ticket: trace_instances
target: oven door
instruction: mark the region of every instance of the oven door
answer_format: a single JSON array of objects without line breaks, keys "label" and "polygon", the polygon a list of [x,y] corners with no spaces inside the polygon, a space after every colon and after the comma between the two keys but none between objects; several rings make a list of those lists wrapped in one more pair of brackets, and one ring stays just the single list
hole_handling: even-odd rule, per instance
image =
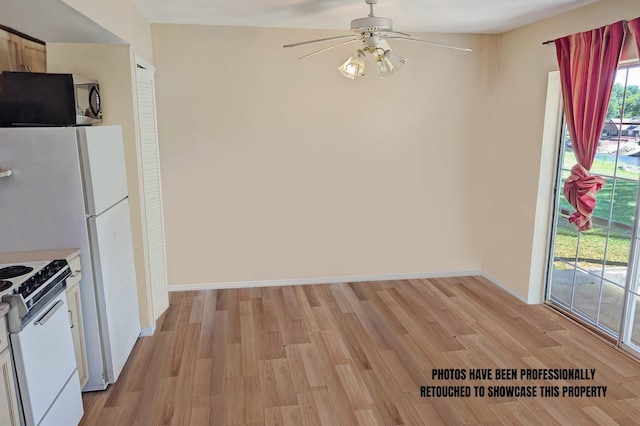
[{"label": "oven door", "polygon": [[64,290],[27,323],[23,325],[22,331],[10,334],[11,343],[18,380],[18,386],[24,414],[25,423],[29,426],[49,423],[47,418],[62,412],[67,413],[68,417],[62,425],[77,425],[83,414],[82,400],[78,382],[73,344]]}]

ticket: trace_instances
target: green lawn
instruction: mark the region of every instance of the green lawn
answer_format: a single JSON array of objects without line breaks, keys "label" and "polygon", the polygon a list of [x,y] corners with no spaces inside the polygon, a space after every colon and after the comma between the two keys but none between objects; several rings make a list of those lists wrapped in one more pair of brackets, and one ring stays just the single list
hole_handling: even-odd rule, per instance
[{"label": "green lawn", "polygon": [[[626,170],[621,168],[615,169],[615,154],[611,154],[605,159],[594,159],[591,169],[591,173],[601,175],[613,176],[614,170],[616,171],[616,177],[626,178],[634,180],[638,180],[640,173],[639,171]],[[576,161],[572,151],[566,151],[563,160],[563,168],[569,170],[576,164]]]},{"label": "green lawn", "polygon": [[[594,217],[608,220],[610,215],[610,209],[613,208],[612,221],[632,227],[634,222],[639,172],[617,169],[615,176],[632,180],[616,180],[614,186],[612,178],[605,177],[606,184],[597,194],[597,205],[594,211]],[[580,249],[578,255],[578,264],[586,268],[601,267],[605,256],[605,246],[607,230],[600,227],[596,221],[593,229],[581,233],[580,240]],[[627,266],[631,236],[631,230],[622,226],[614,226],[609,236],[609,241],[606,251],[607,266]],[[573,224],[568,223],[567,219],[559,217],[556,235],[555,252],[555,258],[573,262],[576,257],[578,234]],[[613,161],[595,160],[591,172],[597,174],[614,175]],[[564,168],[570,169],[575,164],[573,155],[565,155]],[[562,194],[560,200],[560,207],[570,211],[574,211]],[[562,184],[568,175],[569,171],[563,171]]]},{"label": "green lawn", "polygon": [[[582,232],[580,238],[580,250],[578,254],[578,264],[582,267],[588,269],[602,267],[604,257],[606,236],[606,230],[601,228],[596,227],[588,231]],[[555,259],[567,261],[571,263],[575,260],[578,235],[573,224],[568,223],[566,219],[560,217],[557,229],[555,244]],[[630,247],[631,235],[623,232],[613,232],[612,230],[608,242],[606,258],[608,267],[620,267],[627,266]]]}]

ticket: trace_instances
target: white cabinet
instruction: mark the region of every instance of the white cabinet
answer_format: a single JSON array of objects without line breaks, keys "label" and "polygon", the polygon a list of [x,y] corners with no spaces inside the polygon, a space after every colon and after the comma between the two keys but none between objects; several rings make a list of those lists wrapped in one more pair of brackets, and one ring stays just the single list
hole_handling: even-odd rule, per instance
[{"label": "white cabinet", "polygon": [[84,387],[88,380],[88,370],[82,313],[82,308],[80,292],[80,283],[81,277],[80,258],[78,254],[73,257],[67,258],[72,272],[71,276],[67,278],[67,283],[66,296],[71,330],[79,379],[80,381],[80,388]]},{"label": "white cabinet", "polygon": [[6,326],[6,320],[4,317],[0,319],[0,426],[19,426],[18,401],[17,401],[15,380],[12,365],[10,352],[8,346],[8,336]]}]

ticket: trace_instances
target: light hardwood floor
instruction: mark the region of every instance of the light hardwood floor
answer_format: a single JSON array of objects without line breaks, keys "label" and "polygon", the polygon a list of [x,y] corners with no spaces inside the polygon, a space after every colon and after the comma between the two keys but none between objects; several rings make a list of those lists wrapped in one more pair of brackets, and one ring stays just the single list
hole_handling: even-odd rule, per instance
[{"label": "light hardwood floor", "polygon": [[[640,363],[545,306],[524,304],[482,278],[466,277],[458,278],[316,285],[171,293],[169,310],[160,318],[155,336],[140,338],[118,382],[104,392],[84,394],[85,414],[82,425],[361,425],[514,424],[569,425],[640,424]],[[444,386],[575,386],[607,386],[606,397],[506,397],[432,398],[420,397],[420,386]],[[597,370],[593,381],[469,380],[467,369],[491,369],[564,368]],[[467,380],[432,380],[432,369],[466,369]]]}]

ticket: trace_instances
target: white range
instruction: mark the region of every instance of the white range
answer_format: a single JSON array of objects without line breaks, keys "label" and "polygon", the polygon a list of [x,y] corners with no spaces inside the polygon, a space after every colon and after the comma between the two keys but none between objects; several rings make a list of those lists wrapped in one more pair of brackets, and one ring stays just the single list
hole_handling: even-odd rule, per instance
[{"label": "white range", "polygon": [[18,391],[21,406],[20,421],[28,426],[43,426],[78,425],[84,413],[80,387],[68,314],[65,291],[66,279],[72,272],[66,260],[9,264],[0,264],[0,296],[3,301],[9,303],[8,321],[11,351],[17,377]]}]

